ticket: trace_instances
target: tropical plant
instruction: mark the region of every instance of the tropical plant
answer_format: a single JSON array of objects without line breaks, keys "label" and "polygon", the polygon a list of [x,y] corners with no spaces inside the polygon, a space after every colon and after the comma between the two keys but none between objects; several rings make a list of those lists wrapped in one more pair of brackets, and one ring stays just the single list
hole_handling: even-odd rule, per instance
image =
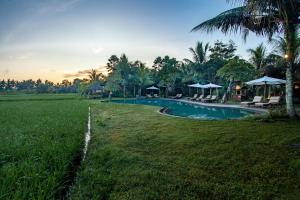
[{"label": "tropical plant", "polygon": [[260,70],[265,67],[267,54],[266,49],[266,48],[263,43],[260,43],[256,48],[252,49],[251,48],[246,51],[249,52],[250,56],[249,61],[254,65],[257,70]]},{"label": "tropical plant", "polygon": [[286,42],[286,59],[287,63],[286,70],[286,108],[287,112],[290,117],[295,117],[296,115],[293,99],[293,87],[294,75],[297,65],[295,64],[297,51],[296,45],[297,43],[297,32],[300,21],[300,2],[295,0],[230,0],[234,2],[239,2],[243,5],[226,11],[213,18],[202,23],[193,28],[192,31],[205,30],[208,32],[218,29],[225,33],[232,32],[236,32],[241,31],[245,40],[250,31],[260,35],[268,36],[270,39],[275,33],[284,34],[284,38]]},{"label": "tropical plant", "polygon": [[189,60],[190,59],[185,59],[186,62],[190,62],[196,64],[200,64],[204,63],[207,59],[207,54],[209,47],[209,43],[206,43],[205,45],[201,42],[197,42],[196,47],[194,48],[189,48],[190,52],[191,52],[193,57],[193,61]]},{"label": "tropical plant", "polygon": [[250,63],[243,59],[238,58],[240,57],[236,57],[230,60],[230,61],[217,71],[217,76],[218,76],[225,80],[229,82],[229,84],[226,92],[223,97],[222,102],[224,103],[228,100],[228,96],[231,92],[232,84],[236,81],[247,81],[252,79],[256,75],[255,71],[256,71],[254,67]]}]

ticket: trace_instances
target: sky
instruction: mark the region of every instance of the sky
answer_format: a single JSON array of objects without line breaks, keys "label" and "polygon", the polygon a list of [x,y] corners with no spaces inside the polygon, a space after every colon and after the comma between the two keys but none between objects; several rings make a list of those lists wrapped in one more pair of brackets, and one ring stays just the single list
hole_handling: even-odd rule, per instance
[{"label": "sky", "polygon": [[245,58],[248,58],[247,48],[255,48],[260,42],[266,42],[267,39],[250,34],[246,42],[244,42],[241,35],[237,34],[225,35],[217,31],[210,34],[203,32],[191,32],[192,28],[202,22],[213,17],[222,12],[233,7],[235,5],[227,4],[225,0],[0,0],[0,80],[9,78],[17,80],[30,79],[36,79],[49,80],[58,82],[67,77],[71,79],[76,77],[65,76],[78,73],[76,72],[98,67],[105,74],[105,65],[111,55],[120,55],[124,52],[132,60],[140,60],[144,62],[150,67],[155,57],[168,55],[178,59],[191,58],[191,54],[188,49],[195,46],[197,41],[213,43],[217,40],[228,42],[231,38],[238,47],[237,54]]}]

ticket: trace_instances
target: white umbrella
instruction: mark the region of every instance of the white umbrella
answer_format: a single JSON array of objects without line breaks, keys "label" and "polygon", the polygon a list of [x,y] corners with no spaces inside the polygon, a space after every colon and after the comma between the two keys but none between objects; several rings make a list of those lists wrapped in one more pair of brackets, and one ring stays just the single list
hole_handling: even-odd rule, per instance
[{"label": "white umbrella", "polygon": [[204,85],[202,85],[198,83],[190,85],[187,86],[189,87],[200,88],[204,88]]},{"label": "white umbrella", "polygon": [[205,88],[209,88],[210,90],[210,95],[212,92],[212,90],[210,89],[215,88],[221,88],[222,86],[211,83],[207,84],[202,86]]},{"label": "white umbrella", "polygon": [[276,85],[285,84],[286,82],[285,80],[274,78],[266,76],[263,77],[258,79],[257,79],[247,82],[246,83],[246,84],[251,85]]},{"label": "white umbrella", "polygon": [[145,89],[150,90],[160,90],[156,87],[152,86],[148,88]]},{"label": "white umbrella", "polygon": [[[205,88],[204,85],[202,85],[198,83],[190,85],[188,85],[188,87],[192,87],[197,88],[197,95],[198,93],[198,88],[203,88],[201,89]],[[203,94],[203,91],[202,92]]]},{"label": "white umbrella", "polygon": [[205,88],[221,88],[222,86],[211,83],[207,84],[202,86]]},{"label": "white umbrella", "polygon": [[152,91],[151,94],[152,95],[153,95],[153,90],[158,90],[160,89],[154,86],[152,86],[145,89],[150,90]]},{"label": "white umbrella", "polygon": [[266,76],[263,77],[258,79],[256,79],[245,83],[248,85],[264,85],[264,99],[266,95],[266,85],[276,85],[285,84],[286,82],[285,80],[274,78]]}]

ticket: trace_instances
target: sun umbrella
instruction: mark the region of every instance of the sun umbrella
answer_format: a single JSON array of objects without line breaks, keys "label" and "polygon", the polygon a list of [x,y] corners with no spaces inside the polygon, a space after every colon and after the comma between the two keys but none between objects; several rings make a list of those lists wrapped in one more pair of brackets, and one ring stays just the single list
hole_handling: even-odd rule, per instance
[{"label": "sun umbrella", "polygon": [[266,85],[276,85],[285,84],[286,82],[285,80],[274,78],[266,76],[263,77],[258,79],[256,79],[245,83],[248,85],[264,85],[264,99],[266,96]]},{"label": "sun umbrella", "polygon": [[148,90],[159,90],[157,87],[153,86],[146,88]]},{"label": "sun umbrella", "polygon": [[285,80],[274,78],[266,76],[263,77],[258,79],[257,79],[247,82],[246,83],[246,84],[251,85],[276,85],[285,84],[286,82]]},{"label": "sun umbrella", "polygon": [[209,88],[210,90],[210,96],[212,93],[212,88],[221,88],[222,86],[211,83],[207,84],[202,86],[205,88]]},{"label": "sun umbrella", "polygon": [[[188,85],[188,87],[190,87],[197,88],[197,95],[198,93],[198,88],[202,88],[202,89],[205,88],[204,85],[202,85],[198,83],[195,84]],[[202,92],[203,94],[203,91]]]},{"label": "sun umbrella", "polygon": [[145,89],[153,91],[151,93],[152,96],[153,94],[154,89],[155,90],[159,90],[160,89],[154,86],[152,86]]}]

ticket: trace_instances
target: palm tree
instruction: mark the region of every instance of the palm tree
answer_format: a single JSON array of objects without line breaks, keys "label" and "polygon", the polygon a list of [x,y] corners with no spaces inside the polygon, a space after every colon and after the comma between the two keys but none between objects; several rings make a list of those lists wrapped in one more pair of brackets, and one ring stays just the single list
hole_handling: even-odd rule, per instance
[{"label": "palm tree", "polygon": [[256,70],[260,70],[265,66],[266,56],[267,58],[266,52],[266,48],[262,43],[254,49],[248,49],[247,52],[249,52],[250,56],[250,62],[255,66]]},{"label": "palm tree", "polygon": [[88,70],[88,76],[90,80],[90,82],[95,82],[101,80],[99,79],[103,77],[103,74],[102,73],[98,73],[97,70],[93,69],[92,68],[89,72]]},{"label": "palm tree", "polygon": [[202,23],[193,28],[192,31],[205,30],[210,32],[216,29],[220,30],[224,33],[233,32],[241,32],[245,40],[250,30],[258,35],[263,35],[272,38],[273,34],[276,33],[284,34],[284,38],[286,42],[286,65],[287,63],[286,72],[286,106],[287,112],[290,117],[295,117],[296,115],[293,99],[293,84],[296,67],[295,63],[297,48],[296,50],[297,32],[300,21],[300,2],[295,0],[230,0],[233,2],[240,2],[241,6],[226,11],[209,20]]},{"label": "palm tree", "polygon": [[139,88],[139,96],[143,95],[142,94],[142,88],[148,85],[153,84],[153,80],[152,82],[150,75],[150,70],[147,68],[146,68],[145,64],[140,62],[138,66],[137,73],[137,81]]},{"label": "palm tree", "polygon": [[205,45],[201,42],[197,42],[196,47],[194,48],[189,48],[189,49],[193,56],[193,61],[189,60],[190,59],[185,59],[186,62],[191,62],[197,64],[201,64],[205,62],[207,57],[207,52],[209,47],[209,43],[206,43]]},{"label": "palm tree", "polygon": [[[272,39],[271,43],[272,42],[274,46],[274,54],[282,57],[283,59],[286,54],[287,56],[287,45],[286,40],[282,37],[280,37],[280,36],[275,39]],[[298,66],[300,62],[300,36],[298,33],[296,37],[295,52],[295,59],[294,63]]]}]

